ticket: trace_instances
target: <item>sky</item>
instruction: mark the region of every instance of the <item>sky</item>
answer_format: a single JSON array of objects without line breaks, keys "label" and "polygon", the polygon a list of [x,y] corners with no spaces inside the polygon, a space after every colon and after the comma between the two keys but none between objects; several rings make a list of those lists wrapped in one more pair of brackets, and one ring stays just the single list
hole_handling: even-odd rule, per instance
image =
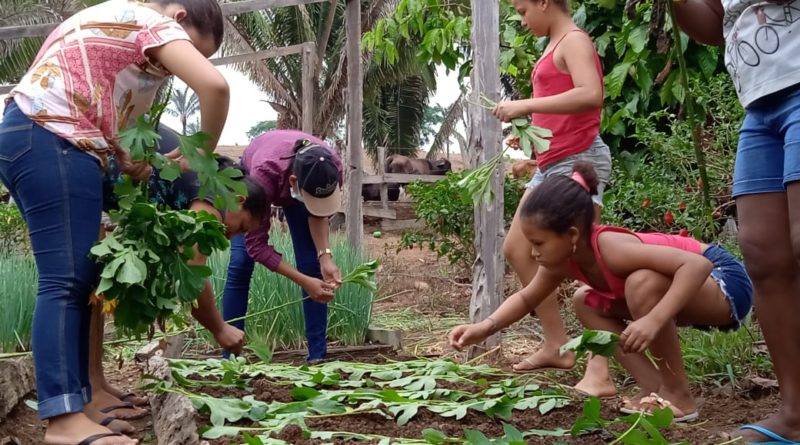
[{"label": "sky", "polygon": [[[231,103],[227,121],[220,140],[220,145],[246,145],[249,141],[246,133],[252,126],[261,121],[277,119],[277,113],[264,101],[268,98],[261,90],[242,74],[230,68],[220,67],[221,72],[228,82],[231,95]],[[445,67],[440,67],[437,71],[437,91],[430,101],[431,105],[438,104],[447,108],[458,98],[460,91],[457,73],[453,72],[447,73]],[[180,128],[180,123],[176,117],[165,114],[162,119],[166,124],[176,129]],[[185,88],[185,84],[176,78],[174,88]],[[0,110],[4,107],[4,95],[0,95]],[[464,127],[459,124],[459,131],[464,134]],[[511,152],[512,157],[518,157],[516,152]]]}]

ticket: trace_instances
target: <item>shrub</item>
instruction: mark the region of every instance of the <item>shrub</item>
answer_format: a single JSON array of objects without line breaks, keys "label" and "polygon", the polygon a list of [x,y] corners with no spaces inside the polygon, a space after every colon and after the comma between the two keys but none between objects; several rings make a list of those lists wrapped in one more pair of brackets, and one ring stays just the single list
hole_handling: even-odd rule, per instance
[{"label": "shrub", "polygon": [[[437,253],[438,257],[446,257],[450,263],[469,270],[475,257],[474,238],[474,207],[472,202],[464,202],[461,198],[461,188],[456,185],[465,175],[464,171],[451,172],[443,179],[434,183],[414,183],[407,186],[406,191],[414,200],[417,219],[425,224],[425,228],[421,230],[406,231],[402,236],[399,248],[427,248]],[[504,218],[506,225],[510,224],[522,195],[523,181],[506,178],[504,189]]]},{"label": "shrub", "polygon": [[6,252],[10,250],[25,250],[28,243],[27,232],[25,223],[16,205],[10,204],[0,203],[0,252]]},{"label": "shrub", "polygon": [[738,138],[738,128],[744,113],[738,103],[728,76],[717,76],[702,89],[698,87],[693,91],[704,91],[699,99],[709,111],[707,124],[703,132],[703,146],[708,166],[709,185],[713,208],[708,211],[703,210],[701,184],[692,143],[691,129],[686,121],[671,113],[664,111],[636,119],[636,138],[643,149],[633,152],[623,152],[614,156],[614,166],[610,187],[604,198],[603,223],[622,226],[634,230],[679,233],[684,229],[697,238],[709,240],[716,237],[726,217],[735,215],[735,207],[731,197],[733,166]]}]

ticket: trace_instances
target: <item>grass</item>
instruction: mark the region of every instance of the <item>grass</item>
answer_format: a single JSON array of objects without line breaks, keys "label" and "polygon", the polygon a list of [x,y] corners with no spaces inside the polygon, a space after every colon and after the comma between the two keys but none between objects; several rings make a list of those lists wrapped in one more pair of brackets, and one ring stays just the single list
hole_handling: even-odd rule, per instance
[{"label": "grass", "polygon": [[730,384],[736,388],[740,379],[755,375],[762,376],[771,375],[773,367],[769,355],[762,349],[756,348],[756,343],[763,339],[760,330],[756,324],[748,317],[739,330],[731,332],[721,332],[717,330],[705,331],[694,329],[682,329],[680,334],[682,342],[682,350],[688,377],[694,383],[710,383],[719,385]]},{"label": "grass", "polygon": [[[304,341],[304,323],[300,298],[300,288],[288,279],[261,266],[256,266],[251,283],[248,312],[253,313],[273,308],[281,308],[276,311],[248,319],[246,323],[246,330],[251,342],[263,343],[282,348],[291,348],[300,347]],[[328,334],[331,339],[337,340],[346,345],[355,345],[363,343],[371,319],[374,296],[369,290],[352,284],[346,284],[336,291],[336,297],[330,305]],[[332,234],[331,243],[335,262],[339,267],[343,276],[357,266],[369,260],[366,255],[351,248],[345,239],[337,234]],[[229,256],[229,252],[220,252],[210,257],[209,264],[213,272],[213,287],[219,303],[221,300],[226,278]],[[289,264],[294,264],[294,255],[289,233],[274,229],[270,235],[270,242]]]},{"label": "grass", "polygon": [[37,274],[34,260],[32,256],[18,253],[2,252],[0,256],[0,309],[0,352],[15,352],[29,349],[32,318],[36,298],[37,284]]}]

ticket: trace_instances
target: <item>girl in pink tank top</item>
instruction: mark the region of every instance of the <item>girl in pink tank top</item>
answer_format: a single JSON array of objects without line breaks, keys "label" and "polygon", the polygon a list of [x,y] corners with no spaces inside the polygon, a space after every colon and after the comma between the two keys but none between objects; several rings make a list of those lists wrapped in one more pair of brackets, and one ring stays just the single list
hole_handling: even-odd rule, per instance
[{"label": "girl in pink tank top", "polygon": [[[527,287],[508,298],[498,310],[481,323],[456,327],[449,335],[450,344],[458,349],[475,343],[521,319],[540,304],[566,279],[576,279],[586,284],[574,295],[574,309],[585,328],[611,331],[620,334],[620,353],[616,357],[638,382],[641,391],[639,396],[623,403],[622,412],[648,411],[658,407],[671,407],[676,421],[690,421],[698,418],[697,406],[690,392],[681,354],[677,326],[692,326],[703,328],[735,329],[750,310],[752,299],[752,286],[742,264],[718,245],[707,245],[690,238],[657,233],[634,233],[621,228],[595,225],[591,196],[598,183],[596,174],[589,164],[577,163],[571,177],[555,176],[548,178],[526,198],[520,209],[523,232],[533,246],[533,254],[540,267],[534,279]],[[644,354],[648,349],[661,364],[657,370]]]}]

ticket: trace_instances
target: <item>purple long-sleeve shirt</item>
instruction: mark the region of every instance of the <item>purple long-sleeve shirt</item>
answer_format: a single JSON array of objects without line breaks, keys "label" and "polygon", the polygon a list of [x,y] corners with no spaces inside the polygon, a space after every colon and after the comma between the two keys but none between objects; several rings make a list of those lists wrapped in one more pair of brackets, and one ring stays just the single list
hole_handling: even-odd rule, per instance
[{"label": "purple long-sleeve shirt", "polygon": [[[282,259],[282,255],[269,244],[270,216],[269,206],[273,205],[281,207],[295,205],[296,201],[291,197],[290,190],[289,177],[292,173],[293,149],[296,142],[301,139],[307,139],[326,148],[331,152],[333,160],[341,173],[342,165],[338,154],[321,139],[297,130],[273,130],[260,135],[250,143],[243,153],[243,164],[249,175],[253,179],[263,187],[266,197],[267,211],[261,225],[258,229],[248,232],[245,236],[245,243],[247,251],[251,258],[271,270],[276,271]],[[343,179],[340,172],[340,186]]]}]

